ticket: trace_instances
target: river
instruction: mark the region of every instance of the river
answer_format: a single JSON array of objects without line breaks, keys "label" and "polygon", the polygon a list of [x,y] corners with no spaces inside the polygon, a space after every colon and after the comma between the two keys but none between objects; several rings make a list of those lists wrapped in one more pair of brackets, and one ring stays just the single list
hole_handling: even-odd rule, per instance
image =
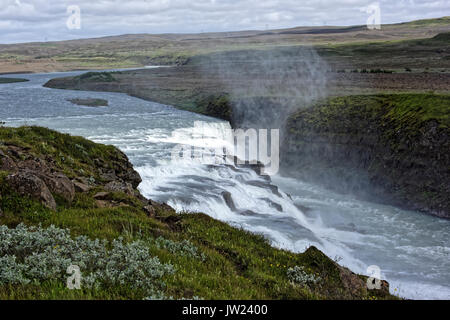
[{"label": "river", "polygon": [[[371,265],[380,266],[382,278],[390,282],[392,293],[411,299],[450,299],[450,221],[389,206],[366,202],[331,192],[320,187],[287,177],[277,176],[272,177],[272,184],[278,187],[279,193],[262,177],[249,168],[238,168],[221,164],[209,165],[187,159],[172,161],[171,150],[179,144],[201,147],[209,143],[215,145],[226,142],[226,133],[231,128],[227,122],[117,93],[73,91],[44,88],[42,85],[52,78],[76,75],[82,72],[9,75],[31,80],[23,83],[0,84],[0,120],[5,122],[7,126],[38,125],[75,135],[83,136],[96,142],[115,145],[126,153],[143,180],[139,188],[146,197],[159,201],[166,202],[178,211],[203,212],[215,218],[250,231],[263,234],[272,241],[274,246],[302,253],[309,245],[315,245],[329,256],[357,273],[368,274],[367,267]],[[109,106],[97,108],[76,106],[66,99],[90,97],[109,100]],[[222,196],[222,192],[229,192],[237,210],[231,210]],[[204,134],[199,136],[193,127],[200,122],[204,124]]]}]

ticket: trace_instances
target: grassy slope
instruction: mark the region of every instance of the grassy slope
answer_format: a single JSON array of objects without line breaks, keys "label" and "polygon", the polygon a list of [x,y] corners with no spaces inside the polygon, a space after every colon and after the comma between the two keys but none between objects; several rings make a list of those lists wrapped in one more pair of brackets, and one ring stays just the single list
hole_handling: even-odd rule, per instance
[{"label": "grassy slope", "polygon": [[[420,134],[420,129],[429,121],[436,120],[441,128],[446,129],[450,128],[450,96],[445,95],[425,94],[400,94],[396,95],[364,95],[333,98],[317,105],[308,110],[303,110],[295,114],[291,118],[294,122],[297,117],[309,116],[307,121],[318,129],[326,127],[332,120],[334,125],[339,125],[339,118],[336,116],[341,113],[354,116],[361,115],[370,121],[386,121],[385,125],[389,126],[388,130],[396,131],[402,126],[411,131],[407,134],[416,135]],[[341,127],[347,126],[343,123]]]},{"label": "grassy slope", "polygon": [[82,175],[101,180],[95,169],[94,159],[98,157],[102,159],[108,168],[113,168],[117,159],[124,161],[125,155],[113,146],[97,144],[81,137],[72,137],[66,134],[61,134],[45,128],[35,127],[25,127],[14,129],[4,127],[0,127],[0,149],[5,149],[7,145],[21,146],[27,149],[31,155],[43,155],[52,159],[56,165],[67,177],[72,178]]},{"label": "grassy slope", "polygon": [[[166,206],[158,207],[154,216],[150,217],[145,213],[137,199],[117,191],[112,197],[128,205],[114,208],[101,208],[96,206],[93,196],[103,188],[98,187],[86,193],[77,193],[72,204],[60,203],[56,212],[29,198],[19,196],[4,183],[7,172],[0,172],[0,224],[13,227],[20,223],[47,226],[52,225],[70,229],[72,235],[86,235],[91,238],[112,239],[122,236],[127,242],[139,239],[149,240],[160,236],[178,242],[184,240],[190,240],[205,257],[204,261],[160,248],[151,241],[146,242],[151,253],[165,263],[170,263],[177,269],[174,275],[165,276],[166,287],[164,293],[175,298],[198,296],[207,299],[330,299],[357,298],[362,299],[393,298],[379,290],[369,291],[364,288],[352,287],[342,275],[343,269],[316,249],[311,248],[301,255],[273,248],[263,237],[240,230],[201,214],[177,214]],[[113,147],[96,144],[79,137],[74,137],[38,127],[8,128],[0,127],[0,148],[5,149],[9,144],[26,148],[30,157],[52,156],[57,162],[57,166],[70,176],[74,176],[81,172],[95,172],[93,158],[100,159],[106,163],[112,163],[122,154]],[[100,289],[67,290],[64,283],[50,281],[37,285],[0,285],[0,299],[143,299],[140,294],[124,287],[111,287]],[[296,285],[289,282],[286,275],[287,268],[295,266],[305,266],[310,273],[317,274],[324,280],[315,285]]]}]

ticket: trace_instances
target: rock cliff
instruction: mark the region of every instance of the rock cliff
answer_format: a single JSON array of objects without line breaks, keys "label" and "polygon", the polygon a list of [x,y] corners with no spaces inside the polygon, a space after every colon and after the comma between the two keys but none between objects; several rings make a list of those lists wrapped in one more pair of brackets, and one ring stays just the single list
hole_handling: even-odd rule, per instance
[{"label": "rock cliff", "polygon": [[395,94],[389,95],[350,96],[329,99],[309,108],[304,109],[291,116],[288,121],[286,138],[281,156],[284,170],[289,170],[304,179],[318,182],[339,191],[356,193],[371,199],[387,201],[407,208],[424,211],[446,218],[450,218],[450,203],[448,195],[450,191],[450,133],[449,128],[450,96],[430,94]]}]

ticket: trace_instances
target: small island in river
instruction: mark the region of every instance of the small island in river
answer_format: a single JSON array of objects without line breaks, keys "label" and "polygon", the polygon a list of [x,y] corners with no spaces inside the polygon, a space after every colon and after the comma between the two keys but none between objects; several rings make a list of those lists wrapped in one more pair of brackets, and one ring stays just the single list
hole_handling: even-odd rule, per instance
[{"label": "small island in river", "polygon": [[29,81],[28,79],[18,78],[14,78],[0,77],[0,84],[14,83],[19,82],[25,82]]},{"label": "small island in river", "polygon": [[70,99],[66,100],[69,101],[73,103],[73,104],[85,106],[96,107],[108,106],[108,101],[103,99],[86,98],[84,99],[77,98],[75,99]]}]

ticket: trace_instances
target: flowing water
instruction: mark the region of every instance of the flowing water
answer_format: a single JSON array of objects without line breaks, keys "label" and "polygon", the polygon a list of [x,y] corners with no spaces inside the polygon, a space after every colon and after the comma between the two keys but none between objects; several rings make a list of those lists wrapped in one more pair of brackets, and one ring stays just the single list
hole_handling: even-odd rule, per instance
[{"label": "flowing water", "polygon": [[[388,206],[356,200],[295,179],[279,176],[273,176],[271,184],[251,169],[221,164],[205,164],[187,159],[172,161],[171,150],[178,144],[197,146],[226,144],[229,124],[223,121],[117,93],[90,92],[50,89],[41,86],[51,78],[76,75],[82,72],[12,75],[32,80],[28,82],[0,85],[0,119],[8,126],[33,125],[44,126],[74,135],[80,135],[97,142],[115,145],[125,152],[144,180],[138,188],[147,197],[168,203],[179,211],[204,212],[215,218],[257,233],[266,235],[275,246],[302,253],[309,245],[314,245],[356,273],[367,274],[367,267],[371,265],[380,266],[382,277],[391,283],[391,292],[404,297],[416,299],[450,299],[450,221]],[[109,107],[94,108],[72,105],[67,98],[103,98],[109,101]],[[223,197],[223,192],[229,192],[236,208],[232,210]],[[205,124],[202,136],[197,134],[194,125],[198,120]]]}]

